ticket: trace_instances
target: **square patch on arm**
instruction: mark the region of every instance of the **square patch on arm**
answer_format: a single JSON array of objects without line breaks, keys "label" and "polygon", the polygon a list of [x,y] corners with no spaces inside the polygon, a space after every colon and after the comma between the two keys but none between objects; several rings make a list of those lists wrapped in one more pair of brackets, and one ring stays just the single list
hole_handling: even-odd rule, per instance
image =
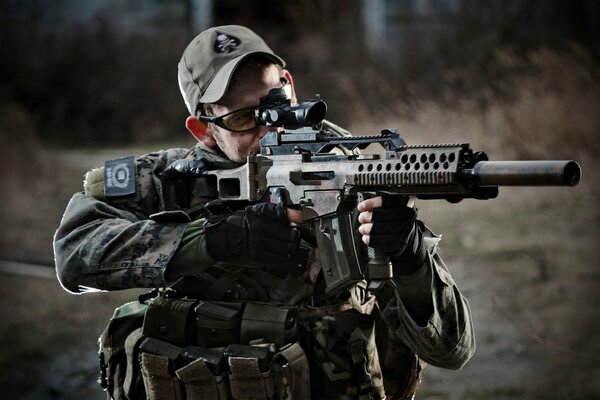
[{"label": "square patch on arm", "polygon": [[136,176],[135,165],[133,156],[129,156],[121,158],[105,161],[104,170],[104,189],[106,197],[117,197],[130,195],[136,193]]}]

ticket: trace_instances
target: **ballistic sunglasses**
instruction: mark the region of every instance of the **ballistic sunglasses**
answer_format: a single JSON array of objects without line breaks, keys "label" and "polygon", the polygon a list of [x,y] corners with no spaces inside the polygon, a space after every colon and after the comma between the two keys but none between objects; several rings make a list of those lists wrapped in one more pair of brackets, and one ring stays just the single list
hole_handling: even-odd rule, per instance
[{"label": "ballistic sunglasses", "polygon": [[[257,111],[260,107],[264,107],[264,105],[257,105],[255,106],[242,108],[220,116],[213,116],[199,115],[198,118],[206,122],[214,124],[222,128],[232,132],[244,132],[255,128],[260,125]],[[288,80],[283,77],[281,79],[282,87],[285,91],[285,87],[288,83]]]}]

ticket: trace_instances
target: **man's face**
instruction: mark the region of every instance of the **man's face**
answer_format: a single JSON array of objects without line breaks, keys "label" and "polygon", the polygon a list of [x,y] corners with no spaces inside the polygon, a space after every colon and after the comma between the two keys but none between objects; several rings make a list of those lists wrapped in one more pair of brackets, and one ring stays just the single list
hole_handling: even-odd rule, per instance
[{"label": "man's face", "polygon": [[[280,71],[275,65],[271,65],[263,69],[262,77],[248,78],[239,80],[230,88],[225,96],[220,100],[218,104],[213,104],[211,112],[214,116],[220,116],[247,107],[257,106],[261,97],[265,96],[270,89],[281,87],[280,78]],[[259,126],[251,130],[240,132],[232,132],[211,123],[209,129],[218,146],[230,160],[240,163],[244,162],[249,155],[256,155],[259,151],[259,141],[268,131],[269,127]]]}]

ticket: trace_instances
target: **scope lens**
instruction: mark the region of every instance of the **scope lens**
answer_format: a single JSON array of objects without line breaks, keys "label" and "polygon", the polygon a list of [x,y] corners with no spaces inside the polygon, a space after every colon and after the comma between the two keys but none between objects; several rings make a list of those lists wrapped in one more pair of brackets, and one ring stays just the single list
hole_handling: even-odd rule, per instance
[{"label": "scope lens", "polygon": [[308,102],[302,104],[307,104],[304,119],[307,123],[314,126],[320,123],[324,118],[327,110],[326,103],[322,101],[315,102]]}]

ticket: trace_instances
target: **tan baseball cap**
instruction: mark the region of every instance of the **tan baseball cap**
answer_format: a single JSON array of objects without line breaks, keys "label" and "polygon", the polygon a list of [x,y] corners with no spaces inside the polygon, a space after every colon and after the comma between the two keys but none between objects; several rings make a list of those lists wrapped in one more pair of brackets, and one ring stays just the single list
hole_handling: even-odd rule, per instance
[{"label": "tan baseball cap", "polygon": [[200,104],[208,104],[217,102],[226,92],[232,76],[238,65],[250,55],[261,55],[279,65],[285,66],[284,60],[273,53],[261,37],[247,27],[236,25],[228,25],[209,28],[195,37],[185,50],[178,66],[178,81],[181,92],[191,116],[195,114]]}]

